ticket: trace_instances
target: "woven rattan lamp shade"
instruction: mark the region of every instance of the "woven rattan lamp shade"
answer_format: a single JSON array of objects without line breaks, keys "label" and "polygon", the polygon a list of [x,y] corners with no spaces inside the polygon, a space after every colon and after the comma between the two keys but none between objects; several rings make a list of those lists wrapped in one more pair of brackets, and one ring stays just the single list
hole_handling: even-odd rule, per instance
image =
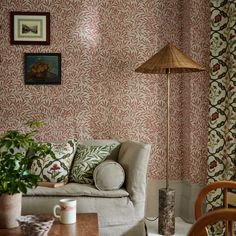
[{"label": "woven rattan lamp shade", "polygon": [[192,72],[203,71],[206,69],[194,61],[189,57],[178,49],[177,47],[170,43],[168,43],[165,47],[158,52],[148,60],[135,70],[135,72],[146,73],[158,74],[167,73],[168,68],[170,73],[177,73]]}]

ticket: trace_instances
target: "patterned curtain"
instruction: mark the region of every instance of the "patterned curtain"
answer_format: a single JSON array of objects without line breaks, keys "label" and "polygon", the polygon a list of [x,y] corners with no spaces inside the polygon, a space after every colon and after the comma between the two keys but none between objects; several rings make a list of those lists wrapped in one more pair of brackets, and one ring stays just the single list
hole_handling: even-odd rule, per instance
[{"label": "patterned curtain", "polygon": [[[220,180],[236,179],[235,172],[236,156],[235,158],[236,142],[236,71],[236,0],[211,0],[211,46],[210,51],[211,63],[210,67],[211,69],[210,89],[209,93],[210,101],[209,138],[208,145],[208,183]],[[208,210],[222,205],[222,193],[220,189],[218,192],[213,192],[208,196],[207,203]],[[217,225],[211,228],[212,235],[223,235],[223,228],[221,225]]]}]

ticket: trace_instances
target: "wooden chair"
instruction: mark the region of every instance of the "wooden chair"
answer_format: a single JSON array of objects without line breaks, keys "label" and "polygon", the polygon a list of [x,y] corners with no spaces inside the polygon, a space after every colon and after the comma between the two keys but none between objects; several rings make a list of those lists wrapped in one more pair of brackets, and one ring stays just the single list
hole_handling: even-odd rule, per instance
[{"label": "wooden chair", "polygon": [[[195,203],[195,218],[196,220],[200,219],[200,217],[204,216],[202,210],[202,206],[207,194],[213,190],[215,190],[219,188],[221,188],[223,192],[223,206],[221,210],[231,210],[229,211],[225,211],[224,216],[226,217],[224,221],[225,221],[225,227],[226,227],[225,231],[225,235],[229,234],[230,231],[230,235],[234,235],[233,225],[231,221],[227,220],[227,217],[234,216],[232,215],[236,214],[236,209],[233,210],[228,208],[228,189],[236,189],[236,182],[234,181],[218,181],[209,184],[203,188],[199,194]],[[209,215],[207,212],[207,220],[206,222],[209,222],[214,219],[218,219],[218,214],[220,213],[214,213],[216,214],[212,213],[219,210],[214,210],[210,212],[209,211]],[[195,235],[202,236],[206,236],[208,235],[206,226],[205,228],[200,235],[200,233],[199,233]],[[200,224],[196,222],[197,225],[201,225],[201,226],[206,223],[202,219]],[[225,213],[229,212],[229,216],[225,216],[228,215]],[[213,216],[213,219],[209,219],[209,218]]]},{"label": "wooden chair", "polygon": [[[214,224],[218,222],[223,220],[229,222],[236,221],[236,209],[234,208],[221,208],[207,213],[200,217],[193,225],[190,230],[188,234],[188,236],[196,236],[203,235],[201,234],[205,231],[205,227],[208,225]],[[235,233],[231,231],[226,234],[225,232],[225,235],[229,236],[233,236],[234,234]]]}]

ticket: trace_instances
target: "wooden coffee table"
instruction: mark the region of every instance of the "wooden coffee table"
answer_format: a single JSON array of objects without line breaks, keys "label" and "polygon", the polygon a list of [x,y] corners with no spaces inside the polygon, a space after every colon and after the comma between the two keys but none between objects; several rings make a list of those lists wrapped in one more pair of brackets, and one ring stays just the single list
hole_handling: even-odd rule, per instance
[{"label": "wooden coffee table", "polygon": [[[48,234],[48,236],[99,236],[98,219],[97,213],[81,213],[77,214],[77,221],[75,224],[71,224],[65,225],[67,224],[62,224],[57,220],[54,221],[53,225]],[[24,235],[21,232],[20,227],[12,229],[0,229],[0,236],[20,236]]]}]

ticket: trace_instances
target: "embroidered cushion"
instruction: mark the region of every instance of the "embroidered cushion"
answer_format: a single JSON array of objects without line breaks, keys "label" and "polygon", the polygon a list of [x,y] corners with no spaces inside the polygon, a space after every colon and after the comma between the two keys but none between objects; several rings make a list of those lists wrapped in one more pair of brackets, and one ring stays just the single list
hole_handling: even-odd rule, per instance
[{"label": "embroidered cushion", "polygon": [[51,154],[37,160],[34,160],[31,167],[31,171],[32,173],[40,176],[40,181],[49,182],[62,182],[67,183],[70,169],[76,150],[77,144],[77,140],[73,139],[62,143],[46,143],[51,149],[53,154]]},{"label": "embroidered cushion", "polygon": [[70,180],[71,182],[84,183],[93,183],[93,172],[97,165],[98,165],[102,162],[109,156],[116,145],[91,146],[83,145],[78,145],[77,149],[70,174]]}]

